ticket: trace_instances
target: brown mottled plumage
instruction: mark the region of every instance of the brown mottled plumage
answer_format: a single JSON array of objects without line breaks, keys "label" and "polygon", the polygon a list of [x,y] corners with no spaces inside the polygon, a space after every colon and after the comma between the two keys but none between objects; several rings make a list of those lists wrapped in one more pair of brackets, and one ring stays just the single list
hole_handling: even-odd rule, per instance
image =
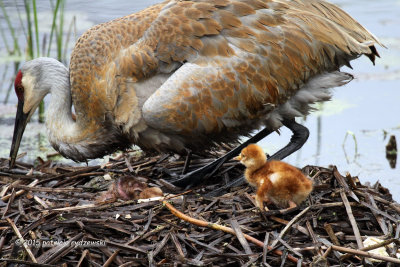
[{"label": "brown mottled plumage", "polygon": [[[77,42],[71,57],[69,72],[49,59],[38,59],[25,63],[16,79],[16,90],[21,89],[24,112],[33,113],[36,103],[51,91],[56,96],[47,120],[50,142],[63,155],[78,161],[99,157],[116,149],[127,147],[134,143],[146,150],[173,150],[181,153],[186,147],[200,153],[211,148],[221,141],[231,143],[237,141],[240,135],[245,135],[264,124],[275,130],[280,127],[282,119],[306,115],[309,109],[309,104],[329,99],[328,88],[343,85],[351,80],[351,75],[339,72],[339,67],[364,54],[373,61],[377,52],[373,44],[380,43],[375,37],[337,6],[321,0],[200,0],[184,1],[170,0],[153,6],[134,14],[95,26],[82,35]],[[76,121],[71,118],[71,104],[76,112]],[[36,93],[36,86],[41,86],[44,91]]]},{"label": "brown mottled plumage", "polygon": [[312,181],[305,176],[300,170],[286,163],[279,161],[266,161],[266,156],[263,151],[262,148],[255,144],[251,144],[242,150],[240,155],[234,159],[240,160],[242,164],[246,166],[245,177],[249,184],[257,188],[256,197],[256,205],[262,210],[264,210],[264,201],[271,201],[275,204],[281,207],[293,207],[298,205],[306,199],[312,190]]}]

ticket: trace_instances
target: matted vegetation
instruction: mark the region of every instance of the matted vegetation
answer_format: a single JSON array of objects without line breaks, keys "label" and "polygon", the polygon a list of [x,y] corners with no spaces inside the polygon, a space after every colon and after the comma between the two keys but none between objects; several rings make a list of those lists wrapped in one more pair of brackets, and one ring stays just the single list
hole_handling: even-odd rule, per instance
[{"label": "matted vegetation", "polygon": [[[246,185],[233,188],[223,196],[209,197],[209,193],[223,186],[227,180],[240,176],[244,169],[235,162],[225,163],[217,174],[201,186],[190,190],[176,188],[170,184],[172,174],[180,174],[184,169],[198,168],[213,159],[192,158],[189,168],[185,167],[185,159],[168,156],[145,157],[122,154],[119,158],[101,166],[77,167],[65,166],[44,162],[34,168],[30,165],[18,163],[16,169],[8,170],[8,160],[3,159],[0,164],[2,210],[0,247],[3,263],[21,263],[33,266],[141,266],[167,266],[175,264],[206,266],[248,266],[262,263],[266,266],[341,266],[368,264],[375,266],[397,266],[400,261],[395,255],[399,245],[400,206],[393,201],[389,191],[378,183],[369,187],[360,184],[357,178],[349,175],[343,176],[334,168],[307,166],[302,170],[314,180],[314,190],[307,201],[295,209],[280,211],[270,205],[270,211],[262,213],[255,207],[253,196],[254,190]],[[165,194],[165,203],[161,200],[146,202],[136,200],[96,203],[95,199],[117,178],[125,175],[142,177],[148,184],[160,186]],[[387,256],[380,256],[368,251],[371,247],[363,248],[363,241],[368,237],[376,237],[380,240],[376,246],[386,247]],[[384,261],[375,261],[376,257]]]}]

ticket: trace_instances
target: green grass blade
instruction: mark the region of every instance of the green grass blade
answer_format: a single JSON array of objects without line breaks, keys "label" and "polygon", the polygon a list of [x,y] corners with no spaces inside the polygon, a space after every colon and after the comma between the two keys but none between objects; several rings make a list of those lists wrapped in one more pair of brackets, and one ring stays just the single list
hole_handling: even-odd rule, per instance
[{"label": "green grass blade", "polygon": [[[4,104],[7,104],[10,94],[13,88],[13,83],[10,83],[9,88],[8,88],[6,96],[4,100]],[[20,62],[19,61],[15,61],[17,62],[14,62],[14,73],[18,73],[17,72],[20,66]],[[16,76],[12,77],[15,78],[15,77]]]},{"label": "green grass blade", "polygon": [[18,53],[18,55],[21,55],[21,51],[19,45],[18,46],[18,41],[15,34],[14,28],[13,28],[9,17],[4,5],[3,0],[0,0],[0,5],[3,12],[4,18],[6,19],[7,23],[9,29],[14,42],[14,51]]},{"label": "green grass blade", "polygon": [[42,55],[45,55],[47,40],[47,34],[45,34],[43,35],[42,44]]},{"label": "green grass blade", "polygon": [[51,46],[54,32],[56,28],[56,20],[58,11],[60,4],[61,1],[59,0],[57,0],[56,5],[53,11],[53,17],[51,30],[50,34],[49,43],[47,54],[47,56],[50,56]]},{"label": "green grass blade", "polygon": [[[9,64],[8,62],[6,65],[5,63],[5,68],[1,79],[3,82],[6,78],[7,73],[8,75]],[[7,104],[10,92],[11,91],[9,87],[6,94],[6,95],[3,101],[3,104]],[[0,88],[0,92],[1,90],[3,88]]]},{"label": "green grass blade", "polygon": [[33,49],[33,40],[32,29],[32,25],[30,7],[29,0],[24,0],[26,16],[27,16],[27,24],[28,36],[27,40],[28,48],[28,55],[30,59],[32,59],[34,58]]},{"label": "green grass blade", "polygon": [[45,110],[44,101],[42,100],[39,105],[38,113],[39,119],[38,118],[39,123],[44,123],[45,121]]},{"label": "green grass blade", "polygon": [[17,11],[18,16],[21,28],[24,34],[25,38],[26,39],[27,39],[27,35],[24,22],[22,18],[20,8],[17,2],[15,2],[15,7]]},{"label": "green grass blade", "polygon": [[10,94],[13,88],[13,83],[10,83],[8,88],[7,91],[6,96],[3,102],[5,104],[7,104],[10,96]]},{"label": "green grass blade", "polygon": [[60,5],[61,5],[59,17],[59,28],[57,34],[57,57],[59,61],[62,61],[62,51],[63,41],[62,43],[63,38],[63,34],[64,18],[64,13],[65,1],[61,0],[60,1]]},{"label": "green grass blade", "polygon": [[71,22],[67,33],[65,42],[64,43],[63,61],[63,62],[67,62],[68,45],[70,40],[70,38],[72,34],[72,29],[75,28],[76,28],[76,18],[74,15],[73,18]]},{"label": "green grass blade", "polygon": [[5,35],[4,31],[2,27],[0,27],[0,32],[2,36],[3,42],[7,51],[8,54],[11,54],[11,50],[9,45],[8,44],[7,39]]},{"label": "green grass blade", "polygon": [[39,57],[40,55],[39,35],[38,23],[37,10],[36,0],[34,0],[32,1],[33,9],[34,20],[35,28],[35,32],[36,46],[36,50],[37,52],[36,57]]}]

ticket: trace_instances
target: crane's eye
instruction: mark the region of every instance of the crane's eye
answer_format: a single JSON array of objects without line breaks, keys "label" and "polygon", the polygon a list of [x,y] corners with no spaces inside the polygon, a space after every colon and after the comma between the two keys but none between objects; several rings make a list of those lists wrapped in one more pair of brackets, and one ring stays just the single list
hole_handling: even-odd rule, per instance
[{"label": "crane's eye", "polygon": [[24,87],[22,85],[22,81],[23,75],[21,71],[22,70],[19,70],[16,76],[14,83],[15,87],[15,91],[20,102],[24,100]]},{"label": "crane's eye", "polygon": [[22,85],[16,85],[15,87],[15,91],[19,100],[23,100],[24,98],[24,89]]}]

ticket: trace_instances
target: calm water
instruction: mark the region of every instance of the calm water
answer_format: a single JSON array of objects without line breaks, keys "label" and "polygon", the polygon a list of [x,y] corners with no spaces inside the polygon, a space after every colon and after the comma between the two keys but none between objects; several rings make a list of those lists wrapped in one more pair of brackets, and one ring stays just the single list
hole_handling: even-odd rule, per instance
[{"label": "calm water", "polygon": [[[309,164],[315,164],[326,166],[333,164],[338,166],[340,172],[344,173],[348,171],[353,175],[358,175],[361,181],[373,183],[378,180],[385,186],[389,188],[397,201],[400,201],[400,162],[397,163],[397,168],[392,169],[385,157],[385,147],[388,141],[388,136],[395,135],[400,141],[400,28],[400,0],[375,1],[371,0],[335,0],[334,3],[338,4],[378,37],[388,48],[377,47],[382,58],[377,60],[375,67],[365,57],[352,62],[353,70],[345,69],[357,78],[346,86],[335,89],[333,100],[324,104],[321,110],[307,117],[304,123],[311,131],[310,139],[302,149],[286,160],[299,167]],[[69,27],[69,22],[75,15],[76,21],[76,36],[81,34],[92,25],[138,11],[151,4],[159,2],[154,0],[140,1],[86,1],[68,0],[65,13],[66,20],[65,27]],[[0,157],[8,157],[11,141],[17,101],[12,91],[7,104],[2,103],[6,97],[13,71],[13,63],[5,58],[6,54],[4,44],[0,41]],[[46,146],[47,142],[44,126],[31,121],[28,126],[19,152],[29,152],[23,160],[32,161],[37,155],[43,156],[54,151]],[[290,139],[290,132],[283,129],[279,137],[276,133],[261,142],[266,151],[271,154]],[[39,24],[44,33],[50,27],[51,12],[47,1],[38,0]],[[4,1],[12,21],[17,22],[18,18],[14,1]],[[0,13],[0,25],[8,35],[5,20]],[[17,29],[17,33],[23,41],[22,29]],[[349,135],[344,144],[345,136],[349,130],[355,135]],[[77,37],[72,37],[69,45],[70,49]],[[22,11],[21,1],[17,1]],[[357,144],[357,151],[355,151],[355,139]]]}]

